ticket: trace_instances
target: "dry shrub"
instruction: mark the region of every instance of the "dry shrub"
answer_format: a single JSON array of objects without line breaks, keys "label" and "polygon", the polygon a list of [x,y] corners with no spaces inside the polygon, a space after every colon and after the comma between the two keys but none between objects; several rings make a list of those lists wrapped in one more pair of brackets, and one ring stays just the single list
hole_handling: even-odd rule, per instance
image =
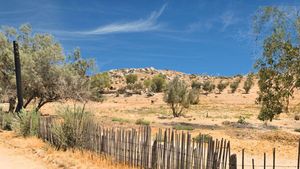
[{"label": "dry shrub", "polygon": [[60,120],[59,120],[53,125],[52,130],[57,141],[56,141],[55,145],[58,149],[63,148],[61,149],[65,150],[68,148],[86,148],[88,145],[90,140],[89,138],[90,134],[91,130],[91,128],[94,124],[93,117],[91,113],[84,110],[84,106],[83,108],[77,107],[74,106],[74,108],[70,108],[68,107],[58,112],[58,116]]},{"label": "dry shrub", "polygon": [[18,134],[23,136],[25,137],[29,136],[33,136],[37,135],[39,127],[39,123],[40,113],[33,110],[31,111],[22,110],[18,115],[19,116],[14,116],[12,117],[13,123],[12,121],[13,130],[15,130]]}]

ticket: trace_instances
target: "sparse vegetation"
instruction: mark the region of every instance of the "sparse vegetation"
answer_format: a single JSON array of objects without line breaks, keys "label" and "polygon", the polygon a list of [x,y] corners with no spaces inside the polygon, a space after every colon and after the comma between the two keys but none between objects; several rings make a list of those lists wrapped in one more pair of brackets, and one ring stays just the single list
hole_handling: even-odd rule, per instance
[{"label": "sparse vegetation", "polygon": [[237,123],[242,124],[246,124],[247,122],[246,123],[246,118],[243,116],[239,116],[239,118],[237,122]]},{"label": "sparse vegetation", "polygon": [[185,82],[179,79],[179,77],[176,77],[168,84],[167,89],[165,92],[164,101],[170,106],[174,117],[178,117],[182,115],[183,115],[183,111],[184,109],[189,107],[190,103],[189,98],[189,92],[187,88],[187,86]]},{"label": "sparse vegetation", "polygon": [[116,122],[125,123],[129,123],[130,121],[130,120],[122,118],[115,117],[111,119],[113,120],[111,121]]},{"label": "sparse vegetation", "polygon": [[101,74],[97,74],[91,77],[91,90],[92,94],[91,95],[91,99],[97,101],[101,101],[103,100],[103,96],[102,93],[104,89],[110,87],[110,78],[108,73],[99,73]]},{"label": "sparse vegetation", "polygon": [[246,81],[244,82],[244,86],[243,87],[245,91],[246,94],[248,94],[250,90],[254,83],[253,80],[253,75],[254,77],[253,73],[249,73],[251,74],[248,74]]},{"label": "sparse vegetation", "polygon": [[178,124],[174,126],[173,129],[178,130],[194,130],[194,127],[192,126],[186,125]]},{"label": "sparse vegetation", "polygon": [[150,125],[150,121],[149,121],[142,119],[137,119],[135,123],[137,125],[146,125],[146,126]]},{"label": "sparse vegetation", "polygon": [[134,84],[138,79],[137,75],[135,74],[129,74],[125,76],[126,82],[128,84]]}]

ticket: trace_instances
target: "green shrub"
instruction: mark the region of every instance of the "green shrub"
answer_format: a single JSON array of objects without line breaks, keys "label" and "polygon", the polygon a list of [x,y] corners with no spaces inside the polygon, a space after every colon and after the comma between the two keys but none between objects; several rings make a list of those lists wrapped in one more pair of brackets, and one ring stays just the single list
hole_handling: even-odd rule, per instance
[{"label": "green shrub", "polygon": [[191,89],[199,89],[200,90],[202,86],[202,83],[197,81],[192,81],[191,87],[193,88]]},{"label": "green shrub", "polygon": [[135,74],[129,74],[125,76],[126,82],[128,84],[134,84],[138,79],[137,75]]},{"label": "green shrub", "polygon": [[246,81],[244,82],[244,86],[243,87],[245,91],[246,94],[248,94],[250,90],[254,83],[253,82],[253,74],[250,73],[247,77]]},{"label": "green shrub", "polygon": [[190,104],[196,105],[194,104],[198,104],[200,100],[199,97],[199,89],[194,89],[196,88],[192,89],[189,91],[189,97],[188,95],[189,99],[188,97]]},{"label": "green shrub", "polygon": [[294,129],[295,132],[300,132],[300,128],[296,128],[298,129]]},{"label": "green shrub", "polygon": [[133,84],[129,84],[125,87],[130,90],[135,90],[135,91],[139,90],[143,90],[144,88],[143,84],[140,82],[138,82]]},{"label": "green shrub", "polygon": [[178,124],[174,126],[173,129],[178,130],[194,130],[194,127],[192,126],[186,125]]},{"label": "green shrub", "polygon": [[157,74],[159,75],[155,75],[152,79],[151,82],[151,86],[150,86],[152,91],[158,93],[158,92],[162,92],[165,89],[166,85],[166,76],[165,76],[161,74]]},{"label": "green shrub", "polygon": [[130,121],[130,120],[116,117],[113,117],[112,120],[114,122],[127,123],[131,122]]},{"label": "green shrub", "polygon": [[142,119],[137,119],[135,123],[137,125],[146,125],[146,126],[150,125],[150,121],[149,121]]},{"label": "green shrub", "polygon": [[68,148],[83,148],[87,146],[88,146],[89,142],[90,141],[89,136],[93,131],[92,127],[95,125],[92,114],[88,112],[85,111],[84,108],[77,107],[71,108],[68,107],[63,109],[58,112],[58,118],[62,120],[57,121],[52,127],[52,130],[56,139],[57,139],[57,142],[55,146],[59,149],[61,148],[65,150]]},{"label": "green shrub", "polygon": [[220,81],[220,82],[217,86],[217,87],[219,91],[220,92],[221,92],[227,87],[229,83],[227,82]]},{"label": "green shrub", "polygon": [[240,81],[241,80],[237,80],[235,81],[230,84],[231,92],[231,93],[235,93],[239,85]]},{"label": "green shrub", "polygon": [[145,79],[143,83],[145,87],[146,88],[150,89],[152,82],[150,78],[146,78],[148,79]]},{"label": "green shrub", "polygon": [[0,119],[1,129],[6,130],[10,130],[8,131],[12,130],[12,126],[13,120],[14,117],[12,113],[7,113],[0,110]]},{"label": "green shrub", "polygon": [[38,134],[39,124],[40,113],[35,111],[29,111],[23,110],[19,113],[19,117],[15,117],[14,119],[15,119],[13,123],[13,129],[16,130],[17,133],[25,137],[28,136],[33,136]]},{"label": "green shrub", "polygon": [[211,92],[215,89],[215,85],[213,84],[209,81],[205,81],[203,84],[202,89],[207,92]]},{"label": "green shrub", "polygon": [[240,116],[237,122],[237,123],[242,124],[246,124],[247,122],[246,123],[246,118],[242,116]]},{"label": "green shrub", "polygon": [[200,134],[198,135],[194,138],[192,138],[196,141],[194,142],[198,142],[198,143],[203,141],[205,143],[209,142],[209,140],[213,139],[211,138],[213,137],[208,134]]},{"label": "green shrub", "polygon": [[167,89],[164,94],[164,100],[170,107],[172,111],[174,117],[178,117],[182,115],[185,108],[187,108],[190,106],[189,95],[189,91],[185,82],[179,79],[179,77],[175,77],[172,81],[169,82]]}]

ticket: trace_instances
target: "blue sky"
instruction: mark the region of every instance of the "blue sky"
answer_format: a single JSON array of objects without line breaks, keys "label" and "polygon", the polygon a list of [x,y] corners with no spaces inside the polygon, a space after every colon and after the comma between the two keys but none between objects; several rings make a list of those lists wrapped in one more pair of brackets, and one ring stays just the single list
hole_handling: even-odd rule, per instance
[{"label": "blue sky", "polygon": [[169,1],[165,0],[158,1],[136,0],[119,1],[110,0],[106,1],[96,0],[25,0],[0,0],[0,25],[7,25],[17,27],[24,23],[30,23],[35,32],[51,32],[63,46],[66,53],[70,52],[75,48],[79,46],[84,57],[95,58],[99,71],[119,68],[138,67],[148,67],[152,66],[159,69],[170,69],[190,73],[217,75],[224,75],[245,74],[253,70],[253,64],[259,55],[260,48],[255,42],[251,30],[252,17],[259,7],[270,5],[287,6],[300,6],[300,1],[284,0],[280,1],[270,0],[200,0],[190,0],[186,1],[180,0]]}]

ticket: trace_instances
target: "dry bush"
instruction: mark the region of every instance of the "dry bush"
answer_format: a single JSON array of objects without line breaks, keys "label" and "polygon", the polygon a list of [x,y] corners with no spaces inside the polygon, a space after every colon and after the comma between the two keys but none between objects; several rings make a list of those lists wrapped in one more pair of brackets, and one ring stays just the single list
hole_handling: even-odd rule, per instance
[{"label": "dry bush", "polygon": [[88,146],[89,140],[89,136],[90,132],[93,132],[90,127],[94,125],[93,117],[91,113],[85,111],[84,108],[77,107],[71,108],[68,107],[58,112],[58,116],[60,120],[55,123],[52,128],[52,130],[57,141],[55,146],[59,149],[62,148],[64,151],[68,148],[84,148]]},{"label": "dry bush", "polygon": [[39,112],[33,111],[35,110],[29,111],[23,110],[17,115],[19,116],[14,116],[12,117],[13,121],[12,125],[14,130],[19,134],[25,137],[28,136],[35,136],[38,134],[39,124],[39,120],[40,116]]}]

